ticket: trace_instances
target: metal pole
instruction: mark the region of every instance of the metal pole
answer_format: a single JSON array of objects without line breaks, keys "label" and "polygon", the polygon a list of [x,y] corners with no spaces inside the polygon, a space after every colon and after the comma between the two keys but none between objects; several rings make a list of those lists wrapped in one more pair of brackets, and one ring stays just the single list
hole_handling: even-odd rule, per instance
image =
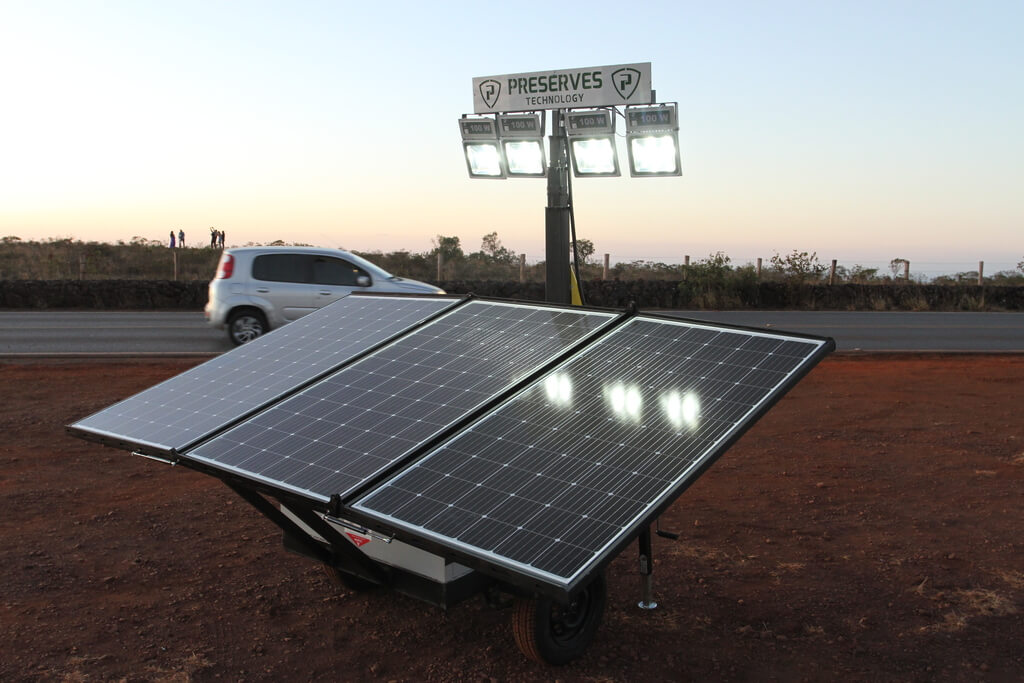
[{"label": "metal pole", "polygon": [[545,257],[546,301],[554,303],[571,304],[569,245],[569,212],[568,167],[565,151],[565,142],[566,138],[563,126],[563,110],[553,110],[551,134],[549,138],[550,147],[547,190],[548,202],[545,212]]},{"label": "metal pole", "polygon": [[639,554],[639,561],[642,586],[642,599],[637,605],[642,609],[655,609],[658,605],[653,599],[653,579],[652,574],[653,570],[651,533],[649,527],[645,527],[638,538]]}]

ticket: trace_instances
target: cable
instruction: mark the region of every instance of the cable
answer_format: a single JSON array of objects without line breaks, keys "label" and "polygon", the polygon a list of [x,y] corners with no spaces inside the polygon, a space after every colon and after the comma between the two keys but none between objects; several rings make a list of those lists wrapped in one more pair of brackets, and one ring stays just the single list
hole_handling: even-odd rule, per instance
[{"label": "cable", "polygon": [[[572,267],[576,282],[576,286],[580,299],[581,305],[586,305],[582,282],[579,269],[579,255],[577,243],[572,186],[572,174],[571,169],[566,168],[568,202],[570,225],[572,252]],[[563,137],[564,159],[569,160],[570,158],[569,142],[567,137]]]}]

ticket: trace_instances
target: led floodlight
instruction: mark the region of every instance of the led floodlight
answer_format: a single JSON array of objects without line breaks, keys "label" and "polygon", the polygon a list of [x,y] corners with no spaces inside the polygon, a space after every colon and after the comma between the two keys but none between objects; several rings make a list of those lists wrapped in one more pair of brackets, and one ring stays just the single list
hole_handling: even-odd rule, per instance
[{"label": "led floodlight", "polygon": [[546,160],[544,150],[544,120],[540,114],[516,114],[514,115],[497,115],[497,122],[503,152],[509,177],[542,177],[546,175]]},{"label": "led floodlight", "polygon": [[631,176],[638,177],[667,176],[681,176],[681,167],[678,143],[678,123],[675,103],[661,105],[633,107],[626,107],[627,145]]},{"label": "led floodlight", "polygon": [[498,138],[495,119],[491,117],[484,117],[472,118],[462,117],[459,121],[467,167],[471,178],[506,178],[506,168],[505,161]]},{"label": "led floodlight", "polygon": [[613,110],[599,109],[601,110],[575,111],[566,114],[566,133],[569,139],[570,155],[575,176],[620,176],[614,135],[615,125],[615,115]]}]

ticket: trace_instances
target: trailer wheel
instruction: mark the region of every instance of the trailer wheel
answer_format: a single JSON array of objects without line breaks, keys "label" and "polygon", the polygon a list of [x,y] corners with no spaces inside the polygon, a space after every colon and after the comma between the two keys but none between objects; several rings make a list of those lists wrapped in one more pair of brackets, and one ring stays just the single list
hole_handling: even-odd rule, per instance
[{"label": "trailer wheel", "polygon": [[526,656],[538,662],[555,665],[565,664],[582,656],[593,640],[602,618],[606,599],[606,587],[604,576],[600,575],[578,594],[570,604],[563,605],[547,597],[517,600],[513,617],[513,632],[517,645]]},{"label": "trailer wheel", "polygon": [[363,592],[371,590],[378,586],[374,582],[343,572],[337,568],[327,564],[322,564],[323,569],[330,580],[335,586],[357,592]]}]

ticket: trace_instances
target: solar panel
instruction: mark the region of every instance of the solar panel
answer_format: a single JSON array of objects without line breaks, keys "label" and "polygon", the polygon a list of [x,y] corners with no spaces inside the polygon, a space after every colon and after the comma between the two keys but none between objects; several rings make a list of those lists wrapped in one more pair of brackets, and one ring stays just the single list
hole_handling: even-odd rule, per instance
[{"label": "solar panel", "polygon": [[569,591],[663,505],[667,505],[801,376],[831,349],[832,341],[639,316],[606,334],[455,436],[351,505],[365,518],[478,559]]},{"label": "solar panel", "polygon": [[74,432],[129,444],[146,450],[153,449],[160,451],[180,450],[205,436],[449,307],[462,299],[451,297],[418,297],[358,295],[344,298],[73,424],[69,428]]},{"label": "solar panel", "polygon": [[267,409],[184,454],[189,458],[320,501],[350,492],[508,388],[585,339],[617,316],[608,313],[532,305],[471,300]]}]

